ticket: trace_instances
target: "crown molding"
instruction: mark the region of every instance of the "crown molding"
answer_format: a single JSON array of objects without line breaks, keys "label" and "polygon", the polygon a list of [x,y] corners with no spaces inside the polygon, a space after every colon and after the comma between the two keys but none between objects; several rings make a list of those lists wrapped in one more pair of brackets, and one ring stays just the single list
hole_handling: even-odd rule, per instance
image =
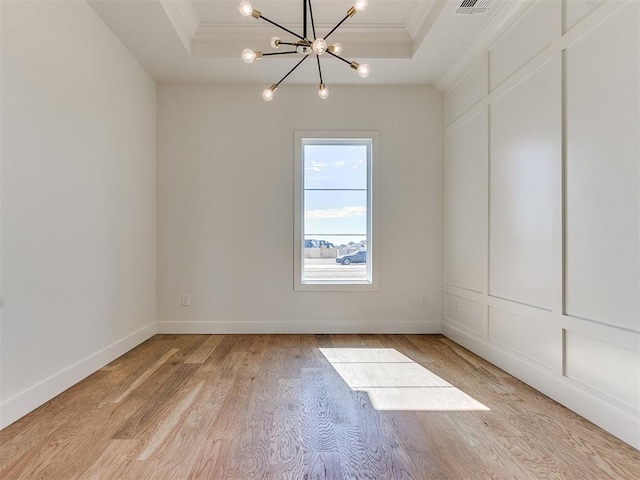
[{"label": "crown molding", "polygon": [[[158,0],[188,54],[194,58],[236,58],[242,49],[251,46],[267,49],[269,39],[278,32],[273,27],[259,24],[201,22],[191,0]],[[415,0],[411,10],[404,24],[369,24],[345,25],[332,36],[332,40],[343,43],[348,49],[348,56],[362,58],[411,58],[442,9],[445,0],[422,1]],[[317,29],[321,31],[332,29],[334,24],[317,24]],[[294,31],[301,30],[302,24],[284,24],[284,26]]]},{"label": "crown molding", "polygon": [[436,21],[442,13],[447,2],[447,0],[436,0],[423,18],[417,29],[412,37],[413,39],[413,55],[417,51]]},{"label": "crown molding", "polygon": [[191,0],[160,0],[160,3],[173,27],[188,53],[192,55],[192,41],[200,23]]},{"label": "crown molding", "polygon": [[[446,2],[445,0],[433,0],[429,2],[416,2],[404,26],[414,42],[416,49],[426,34],[426,30],[428,30],[439,14]],[[421,35],[424,31],[425,35]]]},{"label": "crown molding", "polygon": [[[269,40],[277,31],[272,27],[257,26],[250,29],[225,26],[214,26],[201,24],[192,40],[191,53],[193,58],[233,58],[238,57],[243,48],[253,48],[257,50],[270,51]],[[413,41],[405,29],[401,27],[389,27],[374,29],[355,26],[351,28],[345,28],[331,36],[331,40],[342,43],[345,49],[345,56],[349,58],[411,58],[413,50]]]}]

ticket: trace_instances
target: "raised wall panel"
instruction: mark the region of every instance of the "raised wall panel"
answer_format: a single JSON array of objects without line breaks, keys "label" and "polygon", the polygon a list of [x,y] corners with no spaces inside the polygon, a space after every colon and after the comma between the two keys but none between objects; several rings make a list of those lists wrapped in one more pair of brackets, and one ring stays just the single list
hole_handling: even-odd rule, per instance
[{"label": "raised wall panel", "polygon": [[448,130],[446,136],[445,183],[445,212],[446,266],[445,279],[446,283],[482,293],[484,286],[484,272],[486,245],[487,210],[487,116],[484,110],[457,128]]},{"label": "raised wall panel", "polygon": [[[494,46],[445,97],[446,136],[445,177],[445,280],[452,280],[445,288],[445,320],[442,325],[444,334],[634,446],[640,449],[640,257],[640,2],[633,0],[545,0],[523,2],[523,14],[508,20],[506,34],[494,40]],[[475,221],[474,205],[456,204],[455,197],[466,194],[473,174],[460,159],[469,157],[463,150],[475,151],[481,140],[464,131],[484,116],[487,107],[489,229],[482,275],[485,288],[478,294],[451,284],[471,277],[462,233],[459,244],[451,243]],[[489,66],[490,92],[473,108],[475,97],[465,86],[483,62]],[[465,71],[464,59],[455,64],[456,71]]]},{"label": "raised wall panel", "polygon": [[490,228],[489,293],[498,297],[546,309],[551,309],[552,297],[553,224],[554,172],[558,138],[559,112],[556,93],[560,87],[557,68],[553,62],[548,62],[490,107],[490,144],[491,148],[490,173]]},{"label": "raised wall panel", "polygon": [[639,3],[633,2],[597,26],[565,52],[566,92],[566,266],[565,309],[567,314],[633,330],[640,331],[639,187],[640,149],[638,138],[640,130],[639,112],[640,96],[640,44]]},{"label": "raised wall panel", "polygon": [[533,58],[551,44],[557,32],[557,14],[559,9],[556,1],[539,1],[516,23],[514,27],[506,33],[489,53],[490,87],[492,91]]},{"label": "raised wall panel", "polygon": [[493,341],[518,353],[546,367],[551,368],[552,364],[555,341],[551,325],[498,309],[490,307],[489,312],[489,321],[488,326],[489,338]]},{"label": "raised wall panel", "polygon": [[607,0],[563,0],[563,32],[566,33],[583,19],[597,8],[603,4]]},{"label": "raised wall panel", "polygon": [[445,119],[446,125],[449,125],[481,100],[487,89],[487,64],[483,59],[473,67],[467,73],[445,96]]},{"label": "raised wall panel", "polygon": [[610,396],[635,408],[640,410],[640,352],[618,346],[595,338],[570,331],[565,331],[565,375],[570,378]]},{"label": "raised wall panel", "polygon": [[445,318],[458,324],[478,335],[485,336],[487,317],[487,307],[483,304],[455,295],[445,294]]}]

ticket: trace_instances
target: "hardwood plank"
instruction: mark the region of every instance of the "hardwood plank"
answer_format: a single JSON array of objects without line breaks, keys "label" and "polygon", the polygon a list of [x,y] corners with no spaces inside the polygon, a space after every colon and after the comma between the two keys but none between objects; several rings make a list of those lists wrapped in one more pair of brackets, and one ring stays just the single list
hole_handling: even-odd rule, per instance
[{"label": "hardwood plank", "polygon": [[214,350],[223,339],[225,337],[222,335],[210,335],[196,350],[191,353],[185,361],[185,363],[203,363],[207,360]]},{"label": "hardwood plank", "polygon": [[165,364],[167,360],[180,350],[178,349],[171,349],[166,353],[132,382],[130,386],[115,399],[114,398],[114,403],[119,403],[128,395],[139,386],[158,369]]},{"label": "hardwood plank", "polygon": [[[548,479],[608,479],[623,480],[640,478],[640,453],[560,405],[444,337],[430,335],[156,335],[0,433],[0,477],[4,480],[45,478],[54,479],[292,479],[432,479],[475,480],[487,478]],[[414,396],[411,410],[389,409],[379,402],[377,389],[391,389],[398,398],[412,394],[414,388],[456,388],[490,410],[463,409],[453,394],[438,411],[432,401],[418,402]]]},{"label": "hardwood plank", "polygon": [[197,369],[197,365],[176,364],[178,365],[163,365],[157,372],[167,378],[153,395],[149,397],[142,407],[135,412],[124,424],[121,428],[116,431],[113,436],[114,439],[139,438],[143,436],[159,422],[160,422],[173,406],[172,400],[186,383]]}]

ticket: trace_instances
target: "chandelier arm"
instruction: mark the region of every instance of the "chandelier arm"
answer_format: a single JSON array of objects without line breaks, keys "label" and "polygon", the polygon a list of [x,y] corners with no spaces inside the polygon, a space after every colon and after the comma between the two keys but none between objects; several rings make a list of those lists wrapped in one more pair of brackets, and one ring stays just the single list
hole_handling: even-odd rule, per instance
[{"label": "chandelier arm", "polygon": [[297,69],[300,64],[306,60],[309,56],[310,55],[307,55],[301,59],[283,78],[278,82],[274,85],[276,85],[276,87],[280,85],[293,71]]},{"label": "chandelier arm", "polygon": [[324,38],[325,40],[339,27],[349,18],[350,18],[350,15],[346,15]]},{"label": "chandelier arm", "polygon": [[302,0],[306,2],[308,1],[309,11],[311,21],[313,36],[314,40],[317,39],[316,33],[314,20],[311,3],[311,0]]},{"label": "chandelier arm", "polygon": [[320,84],[324,84],[321,68],[320,62],[320,58],[317,54],[316,56],[318,69],[320,81]]},{"label": "chandelier arm", "polygon": [[302,0],[303,4],[303,37],[307,38],[307,0]]},{"label": "chandelier arm", "polygon": [[350,65],[353,63],[349,61],[342,57],[331,52],[327,50],[326,53],[328,53],[332,56]]},{"label": "chandelier arm", "polygon": [[294,54],[298,53],[298,52],[294,50],[295,51],[278,52],[274,52],[264,53],[261,55],[266,56],[283,55]]},{"label": "chandelier arm", "polygon": [[261,14],[260,18],[273,25],[302,40],[307,40],[307,39],[292,31],[286,28],[267,18],[262,15]]}]

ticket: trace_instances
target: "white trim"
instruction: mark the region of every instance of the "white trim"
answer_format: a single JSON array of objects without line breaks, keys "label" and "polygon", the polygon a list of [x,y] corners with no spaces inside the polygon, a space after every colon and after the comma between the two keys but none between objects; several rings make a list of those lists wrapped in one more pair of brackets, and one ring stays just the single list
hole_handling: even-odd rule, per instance
[{"label": "white trim", "polygon": [[477,302],[484,302],[486,305],[486,297],[483,292],[477,291],[451,284],[445,284],[445,289],[444,293],[447,294],[456,296]]},{"label": "white trim", "polygon": [[487,341],[475,337],[446,322],[442,326],[443,334],[460,345],[468,349],[544,394],[577,413],[636,448],[640,449],[640,419],[620,406],[612,404],[605,396],[594,390],[565,377],[560,377],[549,371],[526,361],[521,357]]},{"label": "white trim", "polygon": [[157,333],[157,323],[153,322],[142,328],[50,376],[36,384],[6,400],[0,404],[0,429],[6,427],[95,372],[120,356],[126,353]]},{"label": "white trim", "polygon": [[[379,223],[379,166],[380,162],[379,151],[379,133],[375,131],[296,131],[294,137],[294,261],[294,291],[309,292],[325,292],[379,291],[379,249],[378,239]],[[303,241],[302,228],[304,224],[302,204],[304,168],[302,166],[302,143],[304,139],[371,140],[371,145],[368,161],[368,180],[367,184],[368,204],[367,254],[369,259],[367,263],[367,282],[340,283],[336,282],[318,283],[303,283],[301,275],[303,262]]]},{"label": "white trim", "polygon": [[257,320],[249,321],[164,321],[158,322],[158,334],[439,334],[441,330],[441,321],[400,321],[396,320],[378,321],[333,319],[324,321],[261,321]]},{"label": "white trim", "polygon": [[183,44],[187,52],[191,57],[192,51],[192,42],[200,23],[193,5],[190,0],[184,0],[180,1],[172,0],[160,0],[160,3],[175,31]]},{"label": "white trim", "polygon": [[640,332],[637,332],[616,326],[602,323],[593,320],[576,317],[568,315],[562,315],[561,322],[561,328],[564,330],[577,333],[608,343],[634,351],[640,352]]},{"label": "white trim", "polygon": [[[201,22],[193,37],[191,44],[191,54],[193,58],[238,58],[238,52],[250,44],[260,45],[274,34],[274,28],[261,22],[231,25],[226,23]],[[350,58],[392,58],[411,59],[414,51],[414,43],[406,29],[402,26],[390,25],[377,25],[373,27],[367,27],[356,24],[343,24],[340,28],[340,38],[342,43],[349,46],[349,52]],[[329,31],[335,24],[324,25],[316,24],[316,29],[320,31]],[[302,26],[284,23],[284,26],[295,31]]]}]

